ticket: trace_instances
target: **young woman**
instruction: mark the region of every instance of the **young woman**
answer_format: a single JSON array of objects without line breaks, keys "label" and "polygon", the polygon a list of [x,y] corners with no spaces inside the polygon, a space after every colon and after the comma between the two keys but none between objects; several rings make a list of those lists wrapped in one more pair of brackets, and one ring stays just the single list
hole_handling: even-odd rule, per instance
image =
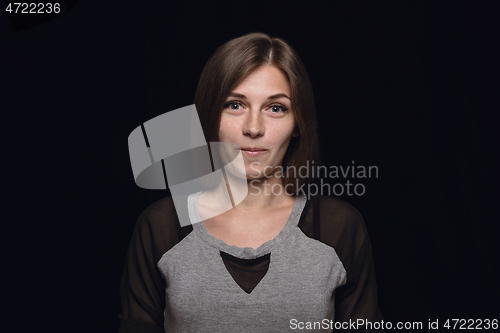
[{"label": "young woman", "polygon": [[304,331],[325,330],[330,331],[334,328],[353,328],[348,323],[358,320],[380,322],[382,317],[378,307],[376,285],[370,241],[362,218],[356,209],[338,198],[317,196],[309,200],[303,192],[304,187],[310,180],[293,171],[313,161],[318,162],[318,148],[315,111],[312,90],[306,70],[294,50],[282,40],[259,33],[253,33],[230,41],[219,48],[205,65],[194,100],[207,141],[231,142],[238,146],[243,157],[249,193],[239,204],[221,214],[212,214],[218,208],[214,199],[223,188],[192,194],[187,203],[192,225],[181,227],[171,198],[167,197],[149,206],[139,217],[131,242],[120,288],[122,307],[120,332],[280,332],[298,329]]}]

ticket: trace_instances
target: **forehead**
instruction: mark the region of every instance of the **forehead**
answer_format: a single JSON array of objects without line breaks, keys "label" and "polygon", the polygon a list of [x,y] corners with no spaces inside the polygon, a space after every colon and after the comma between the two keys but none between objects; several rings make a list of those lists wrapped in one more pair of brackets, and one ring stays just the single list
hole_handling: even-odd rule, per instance
[{"label": "forehead", "polygon": [[290,86],[288,80],[282,71],[274,66],[265,65],[259,67],[254,70],[241,81],[232,91],[236,93],[243,93],[243,91],[250,92],[258,95],[262,94],[267,95],[273,95],[279,93],[284,93],[290,96]]}]

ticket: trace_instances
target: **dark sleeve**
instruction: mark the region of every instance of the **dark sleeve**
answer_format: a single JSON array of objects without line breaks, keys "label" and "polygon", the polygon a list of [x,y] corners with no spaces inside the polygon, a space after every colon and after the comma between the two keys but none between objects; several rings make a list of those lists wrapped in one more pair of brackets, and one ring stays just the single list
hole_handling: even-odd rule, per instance
[{"label": "dark sleeve", "polygon": [[145,333],[165,333],[164,326],[165,290],[166,284],[156,264],[162,255],[182,239],[188,231],[188,227],[181,228],[170,196],[153,204],[143,211],[138,219],[130,242],[120,286],[121,309],[119,333],[126,333],[138,332]]},{"label": "dark sleeve", "polygon": [[[373,323],[382,321],[383,317],[378,306],[377,286],[371,244],[364,221],[360,213],[351,205],[339,199],[326,197],[321,200],[320,209],[320,237],[324,243],[329,244],[334,247],[347,272],[347,282],[335,290],[335,322],[345,322],[354,321],[361,319]],[[361,332],[371,332],[365,329]]]}]

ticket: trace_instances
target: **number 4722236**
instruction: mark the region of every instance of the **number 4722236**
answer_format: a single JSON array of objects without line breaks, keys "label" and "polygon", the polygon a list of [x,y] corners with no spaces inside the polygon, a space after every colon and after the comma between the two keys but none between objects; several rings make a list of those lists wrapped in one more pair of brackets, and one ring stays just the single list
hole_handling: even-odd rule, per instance
[{"label": "number 4722236", "polygon": [[483,319],[475,319],[477,320],[471,319],[468,320],[464,319],[448,319],[443,326],[448,329],[498,329],[498,319],[492,319],[494,320],[487,319],[481,320]]},{"label": "number 4722236", "polygon": [[41,14],[60,13],[61,9],[60,3],[13,3],[9,2],[5,10],[10,13],[21,14]]}]

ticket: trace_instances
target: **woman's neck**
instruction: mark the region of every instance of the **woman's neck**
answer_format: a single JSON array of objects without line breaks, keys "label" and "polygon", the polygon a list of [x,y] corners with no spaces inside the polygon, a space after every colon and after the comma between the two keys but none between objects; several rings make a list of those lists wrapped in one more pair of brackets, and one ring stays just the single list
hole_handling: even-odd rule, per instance
[{"label": "woman's neck", "polygon": [[[236,177],[227,172],[224,178],[214,190],[203,192],[200,204],[211,210],[218,211],[226,211],[231,207],[237,211],[244,212],[265,210],[269,208],[275,208],[289,204],[295,201],[291,194],[286,193],[281,177],[273,176],[259,179],[245,180]],[[231,206],[228,206],[226,193],[228,193],[231,201]]]}]

